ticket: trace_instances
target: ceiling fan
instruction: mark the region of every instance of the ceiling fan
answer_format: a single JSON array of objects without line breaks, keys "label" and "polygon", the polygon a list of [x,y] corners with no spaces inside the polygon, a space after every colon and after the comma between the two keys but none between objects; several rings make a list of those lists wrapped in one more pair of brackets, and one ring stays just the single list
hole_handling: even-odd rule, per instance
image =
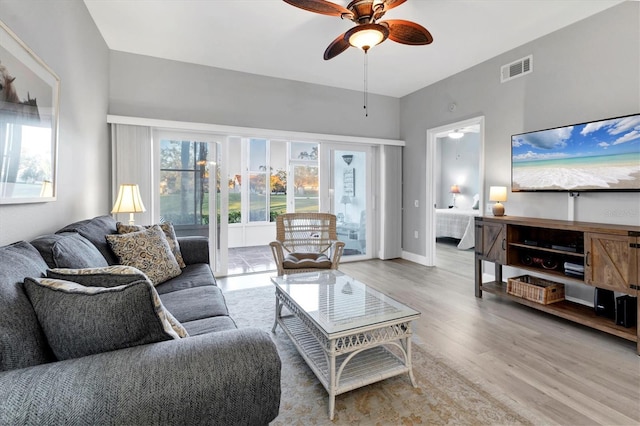
[{"label": "ceiling fan", "polygon": [[379,21],[387,11],[400,5],[407,0],[353,0],[345,7],[326,0],[283,0],[287,3],[308,11],[331,16],[336,16],[354,21],[357,25],[335,39],[327,48],[324,53],[324,60],[330,60],[351,46],[362,49],[365,53],[372,47],[381,43],[388,38],[398,43],[410,45],[425,45],[433,42],[433,38],[427,29],[416,23],[404,20],[393,20]]}]

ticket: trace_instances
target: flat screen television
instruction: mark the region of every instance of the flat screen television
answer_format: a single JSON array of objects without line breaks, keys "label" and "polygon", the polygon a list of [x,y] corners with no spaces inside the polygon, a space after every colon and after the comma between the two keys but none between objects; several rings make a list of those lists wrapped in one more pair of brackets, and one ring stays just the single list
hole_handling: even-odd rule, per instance
[{"label": "flat screen television", "polygon": [[511,139],[512,151],[511,187],[513,192],[526,191],[640,191],[640,113],[631,115],[513,135]]}]

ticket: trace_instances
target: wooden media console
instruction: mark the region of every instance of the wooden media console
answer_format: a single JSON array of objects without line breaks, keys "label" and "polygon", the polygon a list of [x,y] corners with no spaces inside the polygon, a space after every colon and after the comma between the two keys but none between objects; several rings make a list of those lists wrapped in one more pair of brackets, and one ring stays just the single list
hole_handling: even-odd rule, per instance
[{"label": "wooden media console", "polygon": [[[508,294],[507,286],[502,277],[502,266],[509,266],[542,275],[546,279],[552,280],[556,277],[567,283],[575,283],[614,291],[636,297],[640,291],[640,226],[631,226],[506,216],[475,218],[475,297],[482,297],[483,291],[599,330],[637,343],[637,351],[640,355],[640,338],[638,326],[626,327],[616,324],[616,320],[596,315],[594,308],[566,300],[546,305]],[[482,282],[484,260],[495,264],[495,281]],[[583,266],[584,275],[575,272],[568,265]],[[636,301],[636,305],[640,309],[640,303]]]}]

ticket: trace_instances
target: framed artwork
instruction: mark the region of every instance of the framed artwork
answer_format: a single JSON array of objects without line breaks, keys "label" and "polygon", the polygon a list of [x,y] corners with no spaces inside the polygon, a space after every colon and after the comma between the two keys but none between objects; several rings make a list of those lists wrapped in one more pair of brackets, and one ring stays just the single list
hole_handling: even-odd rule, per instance
[{"label": "framed artwork", "polygon": [[60,78],[0,20],[0,159],[0,204],[30,203],[37,202],[54,201],[56,197],[57,151]]},{"label": "framed artwork", "polygon": [[344,170],[343,181],[343,189],[344,195],[351,197],[355,197],[355,168],[348,168]]}]

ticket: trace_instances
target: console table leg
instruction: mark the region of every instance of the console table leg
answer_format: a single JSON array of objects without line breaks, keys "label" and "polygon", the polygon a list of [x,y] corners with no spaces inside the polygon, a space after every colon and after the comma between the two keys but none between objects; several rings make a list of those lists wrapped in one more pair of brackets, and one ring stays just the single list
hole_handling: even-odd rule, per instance
[{"label": "console table leg", "polygon": [[476,257],[475,262],[475,296],[481,299],[482,295],[481,285],[482,281],[482,260]]},{"label": "console table leg", "polygon": [[498,263],[495,263],[495,281],[500,284],[502,284],[502,265]]}]

